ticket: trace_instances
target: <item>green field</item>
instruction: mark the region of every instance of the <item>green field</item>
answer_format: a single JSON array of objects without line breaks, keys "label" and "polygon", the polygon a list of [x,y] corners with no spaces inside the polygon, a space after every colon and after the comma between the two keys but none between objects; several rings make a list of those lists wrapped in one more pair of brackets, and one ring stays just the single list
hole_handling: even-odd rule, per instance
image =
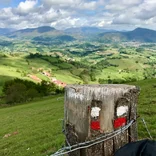
[{"label": "green field", "polygon": [[139,86],[141,90],[138,102],[138,115],[140,115],[140,118],[138,120],[138,124],[139,124],[138,128],[139,136],[140,139],[146,138],[148,137],[149,139],[149,136],[142,122],[141,118],[144,118],[147,124],[149,130],[154,140],[155,138],[156,140],[156,95],[156,79],[152,79],[150,80],[144,80],[137,82],[131,84],[133,84]]},{"label": "green field", "polygon": [[[51,71],[51,76],[55,77],[59,80],[68,84],[79,83],[87,83],[91,84],[95,83],[99,83],[99,79],[104,79],[107,83],[108,78],[112,80],[117,79],[121,80],[126,81],[133,78],[136,80],[141,80],[145,78],[152,78],[156,77],[156,56],[154,51],[148,47],[140,45],[137,47],[133,45],[128,46],[121,43],[117,45],[110,44],[106,45],[103,43],[97,43],[95,42],[89,43],[85,42],[79,42],[61,45],[55,46],[57,47],[42,45],[38,45],[31,43],[23,44],[23,42],[14,42],[14,50],[11,52],[6,52],[5,47],[1,47],[0,54],[0,76],[6,76],[15,77],[32,80],[27,76],[28,74],[35,75],[41,79],[48,80],[45,76],[38,71],[39,67],[46,71],[49,70]],[[94,69],[95,79],[91,79],[91,69]],[[106,61],[104,67],[102,63],[99,66],[98,63],[101,61]],[[39,46],[43,51],[41,52],[36,50]],[[37,54],[35,57],[29,57],[30,54]],[[24,47],[23,51],[21,52],[22,47]],[[137,51],[140,47],[141,51]],[[6,47],[11,50],[11,47]],[[86,72],[82,72],[85,70]]]},{"label": "green field", "polygon": [[[63,94],[62,96],[50,97],[41,99],[37,101],[23,104],[24,105],[19,105],[0,109],[0,123],[1,127],[0,132],[0,156],[26,156],[30,155],[39,156],[45,156],[50,154],[54,152],[61,147],[64,143],[64,137],[62,133],[62,124],[61,120],[63,117]],[[140,81],[130,84],[135,84],[141,88],[141,92],[139,97],[138,108],[138,115],[144,118],[151,133],[151,134],[155,140],[156,138],[156,96],[155,98],[156,92],[156,79]],[[140,118],[138,121],[138,125],[139,139],[150,138]],[[11,134],[17,131],[19,133],[11,136],[7,138],[3,138],[5,134]]]},{"label": "green field", "polygon": [[[39,101],[28,103],[21,105],[5,108],[0,109],[0,156],[22,156],[35,155],[33,156],[46,155],[52,153],[62,146],[63,141],[64,143],[64,138],[62,132],[61,132],[63,113],[63,100],[62,96],[57,96],[55,97],[51,97],[40,99]],[[7,138],[2,138],[7,134],[11,134],[15,133],[16,132],[19,134],[13,135]]]},{"label": "green field", "polygon": [[[41,72],[37,70],[40,68],[41,68],[45,71],[51,71],[51,77],[56,77],[56,79],[63,81],[63,82],[71,84],[72,83],[80,82],[82,81],[79,77],[72,74],[69,70],[73,68],[74,70],[75,66],[74,68],[70,63],[67,63],[63,61],[60,63],[56,63],[58,62],[58,58],[55,58],[47,57],[47,60],[45,60],[42,58],[38,58],[36,57],[32,59],[27,59],[26,56],[28,55],[18,53],[19,55],[18,57],[12,56],[8,54],[7,57],[1,57],[0,60],[0,78],[5,76],[5,77],[9,77],[25,79],[32,80],[32,79],[28,77],[28,74],[35,75],[41,79],[44,80],[50,80],[45,75],[41,74]],[[49,62],[48,60],[49,58],[50,60]],[[0,87],[2,86],[0,83]],[[68,69],[63,69],[66,68]],[[8,80],[7,78],[5,79]]]},{"label": "green field", "polygon": [[[30,75],[36,76],[43,80],[50,81],[50,78],[55,77],[56,79],[69,84],[81,84],[86,83],[91,84],[108,83],[108,80],[122,80],[124,83],[136,80],[138,82],[130,83],[141,87],[141,92],[138,105],[138,114],[145,119],[145,120],[153,138],[156,139],[156,83],[156,79],[149,79],[156,77],[156,58],[155,51],[146,47],[141,51],[137,51],[137,47],[127,46],[120,44],[118,46],[92,43],[91,47],[85,43],[76,43],[78,44],[72,43],[69,46],[65,44],[65,45],[54,47],[50,46],[36,45],[31,43],[23,45],[23,42],[19,43],[18,42],[13,45],[15,46],[13,51],[11,51],[12,47],[7,47],[10,51],[5,50],[5,47],[1,47],[0,58],[0,96],[4,96],[2,91],[5,81],[16,78],[25,79],[36,82],[34,79],[30,78]],[[62,129],[63,108],[63,95],[58,99],[59,96],[44,98],[28,103],[4,108],[1,106],[6,106],[5,102],[0,99],[0,156],[27,156],[31,155],[40,156],[45,156],[55,152],[58,149],[64,144],[64,137],[61,131]],[[147,131],[142,123],[141,119],[138,120],[139,139],[149,138]],[[51,75],[50,77],[46,76],[39,70],[41,67],[43,71],[48,71]],[[38,47],[42,48],[42,52],[37,51]],[[8,137],[3,137],[6,135],[12,135]],[[98,81],[101,79],[102,82]]]}]

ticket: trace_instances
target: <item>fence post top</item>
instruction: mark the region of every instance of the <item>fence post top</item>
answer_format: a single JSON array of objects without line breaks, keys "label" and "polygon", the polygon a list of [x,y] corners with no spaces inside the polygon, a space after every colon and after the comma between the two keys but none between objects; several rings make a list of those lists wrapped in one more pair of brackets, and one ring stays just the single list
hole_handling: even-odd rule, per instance
[{"label": "fence post top", "polygon": [[64,88],[70,88],[74,87],[79,88],[80,86],[80,88],[84,87],[91,88],[130,88],[135,89],[133,88],[138,88],[138,87],[134,85],[120,84],[81,84],[83,85],[75,84],[69,84]]}]

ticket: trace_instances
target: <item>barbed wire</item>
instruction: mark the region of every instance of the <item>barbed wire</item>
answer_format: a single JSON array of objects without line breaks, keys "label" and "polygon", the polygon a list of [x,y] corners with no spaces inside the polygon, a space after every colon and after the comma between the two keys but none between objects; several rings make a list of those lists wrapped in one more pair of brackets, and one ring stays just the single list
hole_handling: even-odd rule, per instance
[{"label": "barbed wire", "polygon": [[144,125],[148,134],[151,140],[152,139],[154,138],[152,137],[150,132],[144,119],[145,118],[141,118]]},{"label": "barbed wire", "polygon": [[131,120],[126,126],[122,127],[119,129],[110,133],[106,134],[92,140],[83,142],[81,143],[76,144],[71,146],[67,146],[61,149],[60,149],[55,153],[50,156],[58,156],[70,153],[75,151],[78,150],[91,147],[92,146],[103,142],[115,137],[116,136],[122,133],[128,129],[136,120]]}]

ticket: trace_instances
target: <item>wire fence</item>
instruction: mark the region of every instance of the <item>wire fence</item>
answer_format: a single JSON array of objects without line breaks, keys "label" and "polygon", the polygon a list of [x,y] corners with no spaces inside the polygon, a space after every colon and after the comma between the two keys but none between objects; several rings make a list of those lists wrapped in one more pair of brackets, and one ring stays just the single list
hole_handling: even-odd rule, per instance
[{"label": "wire fence", "polygon": [[145,118],[141,118],[147,132],[151,140],[152,139],[154,138],[152,137],[150,132],[144,119]]},{"label": "wire fence", "polygon": [[[98,144],[113,138],[120,134],[121,134],[127,130],[128,130],[129,127],[133,125],[136,121],[137,120],[131,120],[128,124],[124,126],[117,130],[107,134],[105,134],[96,138],[95,139],[83,142],[73,145],[70,145],[68,142],[68,146],[64,147],[60,149],[55,153],[50,156],[59,156],[71,153],[72,152],[82,149],[85,149]],[[144,119],[145,118],[141,118],[142,121],[144,126],[145,126],[145,128],[149,135],[150,139],[153,139],[151,134]]]},{"label": "wire fence", "polygon": [[95,145],[103,142],[113,138],[118,135],[126,131],[131,125],[135,123],[136,120],[131,120],[128,124],[115,131],[112,132],[101,136],[89,141],[87,141],[80,143],[70,146],[67,146],[62,148],[55,153],[50,156],[59,156],[67,154],[78,150],[88,148]]}]

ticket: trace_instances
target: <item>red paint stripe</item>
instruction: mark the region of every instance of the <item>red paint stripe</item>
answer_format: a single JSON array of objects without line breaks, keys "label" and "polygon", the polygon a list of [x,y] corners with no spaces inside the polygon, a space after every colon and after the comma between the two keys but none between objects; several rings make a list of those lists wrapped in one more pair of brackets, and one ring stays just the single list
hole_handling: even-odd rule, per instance
[{"label": "red paint stripe", "polygon": [[100,122],[98,121],[91,121],[91,129],[96,130],[100,130]]},{"label": "red paint stripe", "polygon": [[118,128],[122,126],[125,126],[126,124],[126,118],[124,116],[123,118],[119,118],[115,120],[114,121],[114,128]]}]

